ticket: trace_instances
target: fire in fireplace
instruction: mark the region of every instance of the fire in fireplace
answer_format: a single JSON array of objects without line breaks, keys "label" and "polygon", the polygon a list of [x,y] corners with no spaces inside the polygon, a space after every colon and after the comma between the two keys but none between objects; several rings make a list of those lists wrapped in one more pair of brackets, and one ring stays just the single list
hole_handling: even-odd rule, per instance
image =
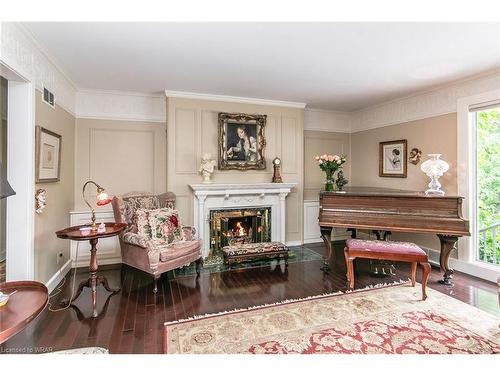
[{"label": "fire in fireplace", "polygon": [[261,242],[269,242],[271,239],[271,207],[256,207],[254,208],[218,210],[212,210],[210,213],[210,236],[211,252],[220,250],[224,246],[228,245]]}]

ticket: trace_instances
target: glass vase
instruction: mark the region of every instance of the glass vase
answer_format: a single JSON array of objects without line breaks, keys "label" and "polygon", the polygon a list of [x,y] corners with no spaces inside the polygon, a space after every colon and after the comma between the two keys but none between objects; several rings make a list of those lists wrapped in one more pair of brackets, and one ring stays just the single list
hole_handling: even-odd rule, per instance
[{"label": "glass vase", "polygon": [[334,191],[334,181],[333,174],[334,176],[334,171],[328,170],[326,172],[325,170],[326,176],[325,187],[325,191]]}]

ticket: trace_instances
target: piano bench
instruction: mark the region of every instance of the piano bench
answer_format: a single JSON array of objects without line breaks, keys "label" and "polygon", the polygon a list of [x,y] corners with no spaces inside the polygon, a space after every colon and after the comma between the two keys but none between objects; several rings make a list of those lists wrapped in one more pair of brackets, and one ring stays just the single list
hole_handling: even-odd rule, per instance
[{"label": "piano bench", "polygon": [[354,289],[354,268],[353,263],[356,258],[374,259],[407,262],[411,262],[411,277],[412,285],[415,286],[417,263],[420,263],[423,269],[422,280],[422,299],[425,300],[427,298],[426,291],[427,280],[431,269],[427,255],[420,247],[413,243],[407,242],[372,240],[348,239],[344,251],[347,269],[347,279],[349,284],[349,288]]}]

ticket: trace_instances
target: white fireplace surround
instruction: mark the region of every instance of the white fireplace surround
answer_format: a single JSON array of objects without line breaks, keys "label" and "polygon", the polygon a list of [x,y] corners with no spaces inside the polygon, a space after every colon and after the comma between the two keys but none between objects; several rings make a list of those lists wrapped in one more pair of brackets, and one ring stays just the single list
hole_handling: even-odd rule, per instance
[{"label": "white fireplace surround", "polygon": [[271,207],[271,240],[286,243],[286,197],[297,184],[295,183],[260,183],[256,184],[197,184],[189,185],[194,193],[194,224],[198,234],[199,238],[203,239],[203,247],[202,251],[204,259],[209,255],[210,245],[209,241],[210,237],[210,226],[209,219],[211,210],[217,210],[254,207]]}]

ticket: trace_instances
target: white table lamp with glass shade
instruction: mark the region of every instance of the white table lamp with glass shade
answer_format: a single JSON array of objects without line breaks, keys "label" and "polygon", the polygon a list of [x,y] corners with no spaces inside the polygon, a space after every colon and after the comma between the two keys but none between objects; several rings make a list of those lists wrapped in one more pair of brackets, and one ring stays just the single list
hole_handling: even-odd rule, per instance
[{"label": "white table lamp with glass shade", "polygon": [[441,154],[428,154],[429,159],[425,161],[421,164],[421,169],[431,180],[425,193],[427,195],[444,196],[445,192],[441,189],[441,185],[438,180],[443,174],[449,170],[449,164],[443,160],[440,160]]}]

